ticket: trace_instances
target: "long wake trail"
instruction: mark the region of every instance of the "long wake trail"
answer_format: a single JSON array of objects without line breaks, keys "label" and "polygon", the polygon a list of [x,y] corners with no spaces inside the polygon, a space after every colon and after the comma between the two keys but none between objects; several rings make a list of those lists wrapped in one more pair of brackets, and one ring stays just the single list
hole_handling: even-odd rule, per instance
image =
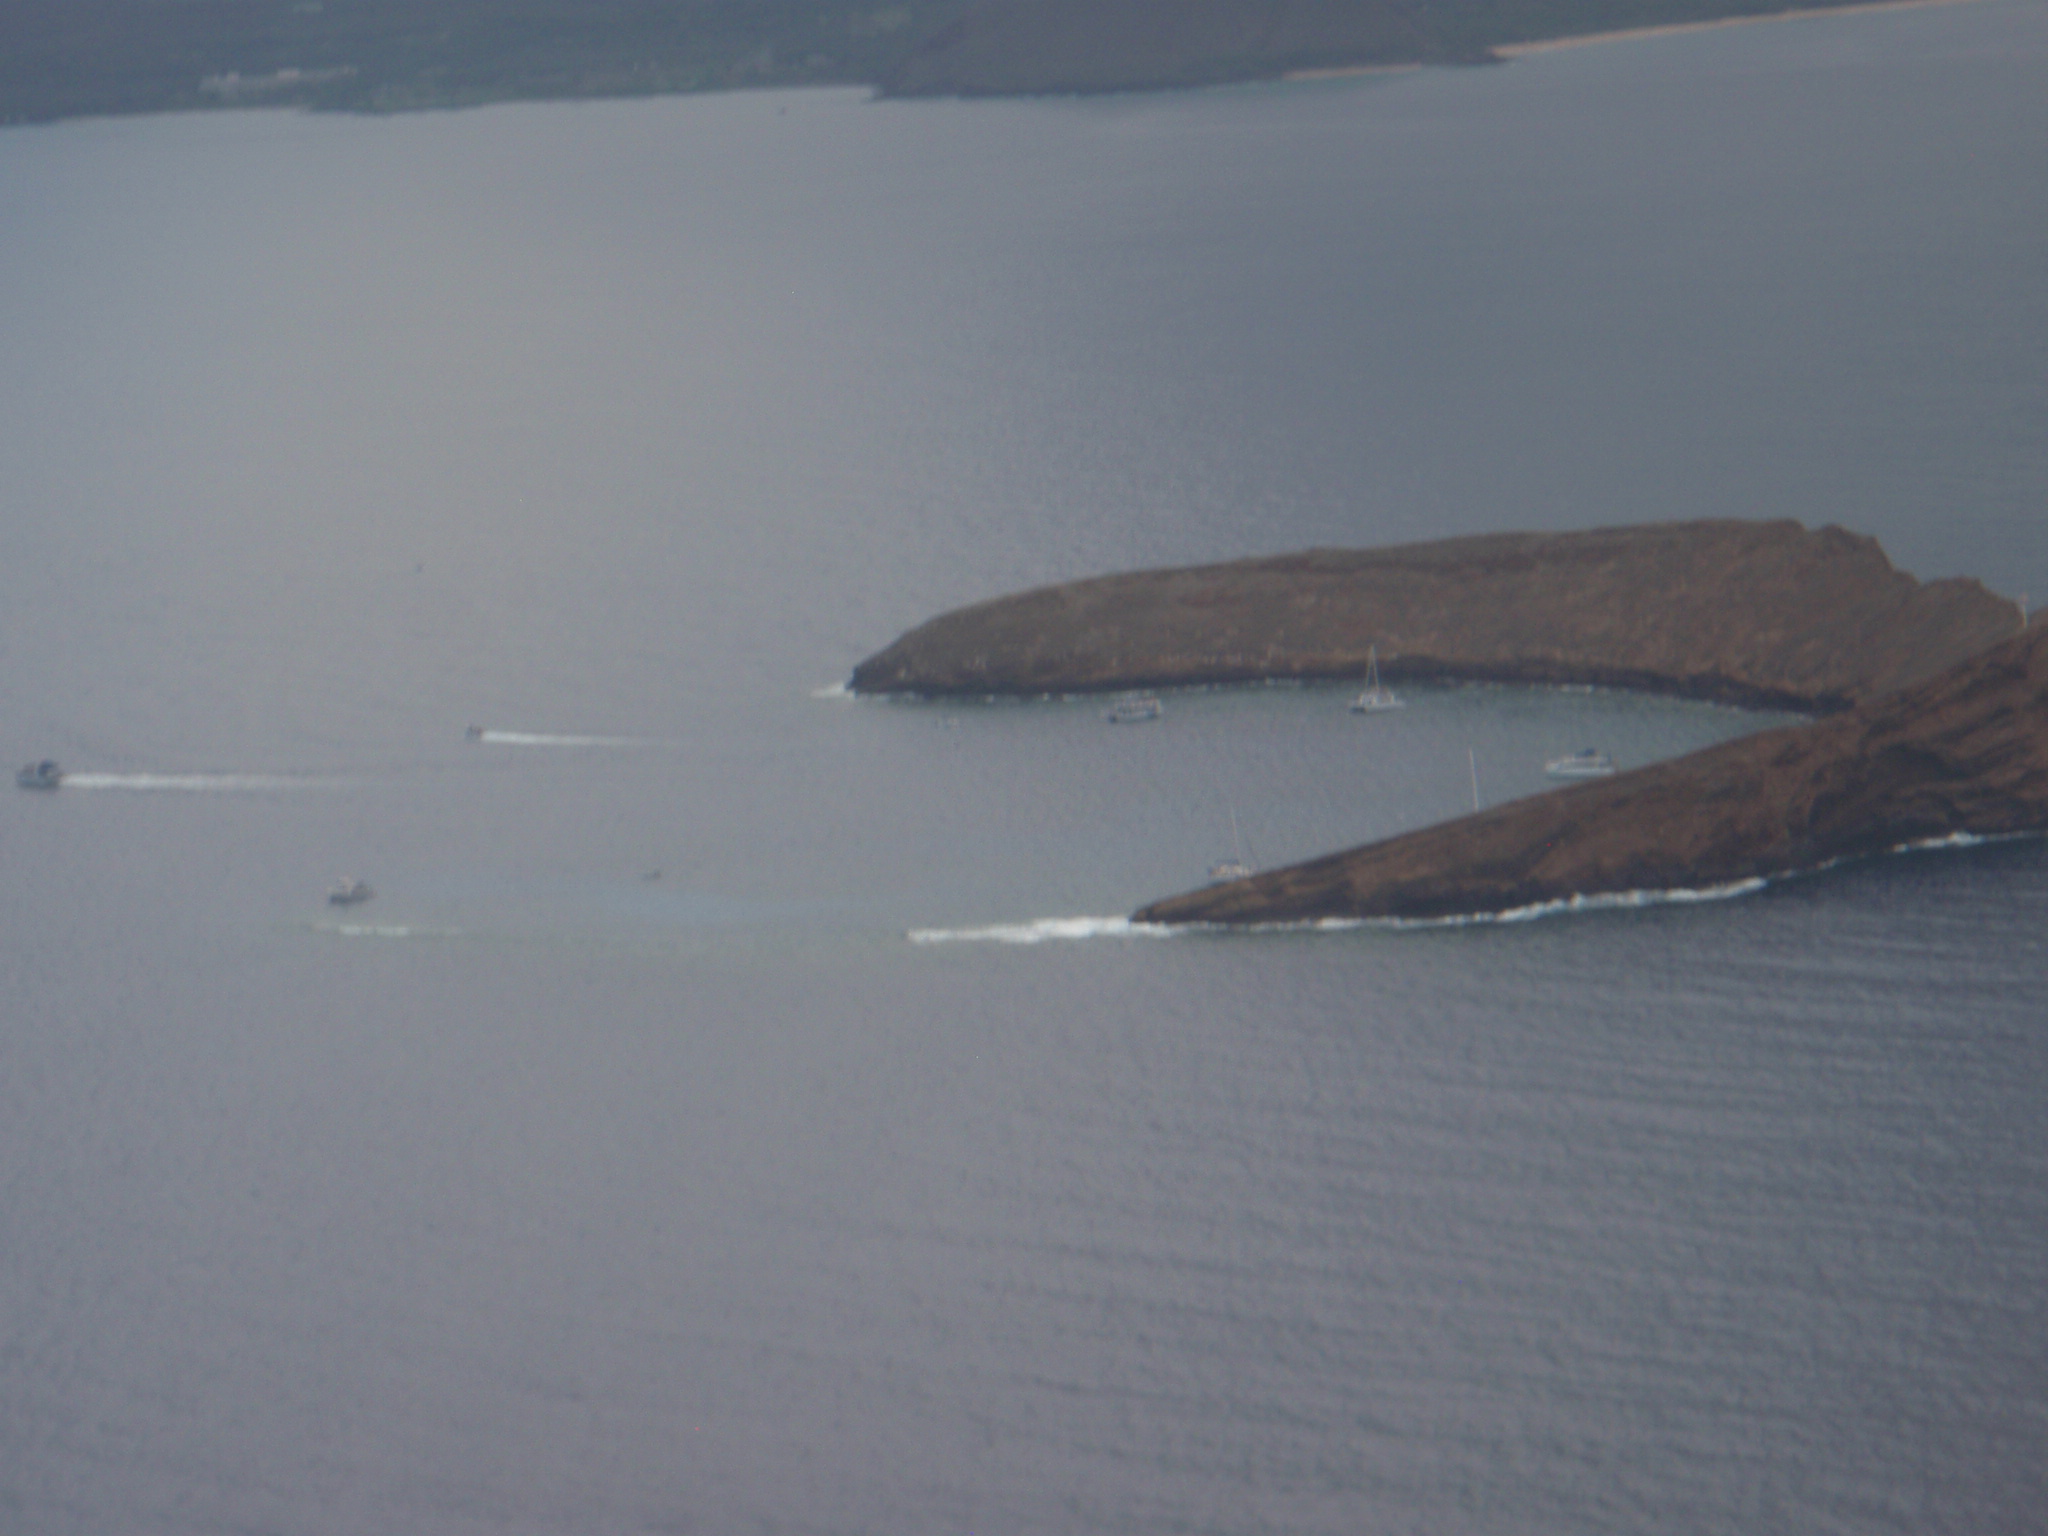
[{"label": "long wake trail", "polygon": [[63,790],[196,793],[262,793],[337,787],[345,781],[334,778],[303,775],[281,775],[238,773],[153,773],[65,772],[59,783]]},{"label": "long wake trail", "polygon": [[473,728],[465,738],[473,744],[486,745],[541,748],[584,748],[629,747],[649,744],[642,738],[576,734],[525,732]]},{"label": "long wake trail", "polygon": [[1133,923],[1129,918],[1081,916],[1048,918],[1020,923],[958,928],[924,928],[910,930],[906,936],[910,943],[924,945],[955,942],[988,942],[1022,945],[1101,938],[1153,938],[1170,936],[1181,930],[1165,925]]}]

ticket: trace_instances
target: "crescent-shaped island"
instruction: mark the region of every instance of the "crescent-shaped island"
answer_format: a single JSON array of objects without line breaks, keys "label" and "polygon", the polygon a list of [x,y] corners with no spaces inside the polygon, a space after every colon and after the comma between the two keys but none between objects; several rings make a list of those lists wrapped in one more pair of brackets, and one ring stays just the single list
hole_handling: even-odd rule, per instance
[{"label": "crescent-shaped island", "polygon": [[1726,520],[1624,527],[1555,534],[1498,534],[1368,550],[1322,549],[1215,565],[1123,573],[1045,587],[956,609],[918,626],[853,670],[855,693],[929,696],[1030,696],[1298,679],[1362,678],[1373,651],[1388,682],[1475,681],[1630,688],[1755,707],[1827,714],[1936,673],[2016,631],[2020,607],[1966,578],[1922,583],[1893,567],[1875,540],[1834,527]]},{"label": "crescent-shaped island", "polygon": [[1723,889],[1914,845],[2048,830],[2048,624],[2036,621],[2021,634],[1926,681],[1815,723],[1767,731],[1624,774],[1547,793],[1366,846],[1152,903],[1133,920],[1161,924],[1267,924],[1367,918],[1436,919],[1500,914],[1600,897]]},{"label": "crescent-shaped island", "polygon": [[1133,915],[1143,923],[1252,925],[1342,919],[1482,916],[1591,898],[1733,886],[1915,843],[2048,830],[2048,628],[1972,579],[1920,582],[1892,566],[1875,540],[1833,527],[1810,531],[1793,522],[1710,521],[1547,534],[1501,534],[1365,551],[1334,550],[1093,578],[983,602],[930,620],[855,668],[855,692],[939,697],[1020,696],[1364,675],[1373,654],[1388,680],[1578,684],[1630,688],[1822,716],[1607,779],[1521,800],[1393,839],[1154,902]]}]

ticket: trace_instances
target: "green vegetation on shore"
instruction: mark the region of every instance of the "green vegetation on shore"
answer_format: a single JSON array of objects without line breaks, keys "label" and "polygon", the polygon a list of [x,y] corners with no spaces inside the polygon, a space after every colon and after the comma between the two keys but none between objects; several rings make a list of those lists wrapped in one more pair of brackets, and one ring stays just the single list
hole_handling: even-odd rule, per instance
[{"label": "green vegetation on shore", "polygon": [[[460,106],[507,100],[647,95],[766,86],[857,84],[895,95],[989,95],[1156,89],[1275,77],[1296,70],[1488,59],[1492,46],[1609,30],[1773,13],[1797,7],[1768,0],[38,0],[35,0],[0,2],[0,124],[80,116],[275,105],[372,112]],[[1806,7],[1852,0],[1803,0]]]}]

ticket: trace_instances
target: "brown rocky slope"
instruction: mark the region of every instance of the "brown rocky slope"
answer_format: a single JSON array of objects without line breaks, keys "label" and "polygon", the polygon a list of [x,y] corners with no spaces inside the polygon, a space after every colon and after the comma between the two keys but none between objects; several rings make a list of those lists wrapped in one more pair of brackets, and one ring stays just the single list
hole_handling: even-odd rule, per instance
[{"label": "brown rocky slope", "polygon": [[1704,521],[1550,534],[1500,534],[1362,551],[1326,549],[1224,564],[1103,576],[1008,596],[946,613],[911,631],[854,669],[855,692],[929,695],[1034,695],[1295,678],[1360,677],[1374,646],[1386,680],[1477,680],[1628,687],[1748,705],[1830,712],[1935,674],[2016,631],[2020,609],[1969,579],[1920,582],[1893,567],[1875,540],[1831,526],[1812,532],[1793,522]]},{"label": "brown rocky slope", "polygon": [[1600,894],[1723,886],[1959,834],[1996,835],[2048,830],[2048,624],[2038,620],[2023,633],[1920,684],[1823,721],[1759,734],[1613,778],[1541,795],[1386,841],[1152,904],[1134,915],[1143,922],[1249,924],[1340,918],[1425,918],[1494,913]]}]

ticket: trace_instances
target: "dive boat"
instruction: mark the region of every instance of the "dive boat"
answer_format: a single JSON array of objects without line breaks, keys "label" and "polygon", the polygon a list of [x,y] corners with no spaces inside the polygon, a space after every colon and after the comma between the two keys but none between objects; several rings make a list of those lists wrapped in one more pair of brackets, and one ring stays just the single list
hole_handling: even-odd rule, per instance
[{"label": "dive boat", "polygon": [[344,906],[358,904],[371,898],[374,893],[371,887],[363,880],[354,878],[345,878],[336,882],[328,891],[327,900],[331,905]]},{"label": "dive boat", "polygon": [[24,789],[53,790],[59,787],[63,776],[59,764],[54,760],[45,759],[25,766],[17,772],[17,786]]},{"label": "dive boat", "polygon": [[1597,749],[1589,747],[1569,755],[1552,759],[1546,762],[1545,771],[1550,776],[1558,778],[1584,778],[1608,776],[1616,772],[1616,766],[1610,755]]},{"label": "dive boat", "polygon": [[1376,645],[1369,648],[1369,661],[1367,685],[1352,701],[1349,708],[1354,713],[1373,713],[1405,708],[1405,702],[1392,690],[1381,683],[1377,665]]},{"label": "dive boat", "polygon": [[1163,705],[1156,695],[1130,694],[1117,699],[1104,717],[1111,723],[1136,723],[1160,718],[1163,713]]}]

